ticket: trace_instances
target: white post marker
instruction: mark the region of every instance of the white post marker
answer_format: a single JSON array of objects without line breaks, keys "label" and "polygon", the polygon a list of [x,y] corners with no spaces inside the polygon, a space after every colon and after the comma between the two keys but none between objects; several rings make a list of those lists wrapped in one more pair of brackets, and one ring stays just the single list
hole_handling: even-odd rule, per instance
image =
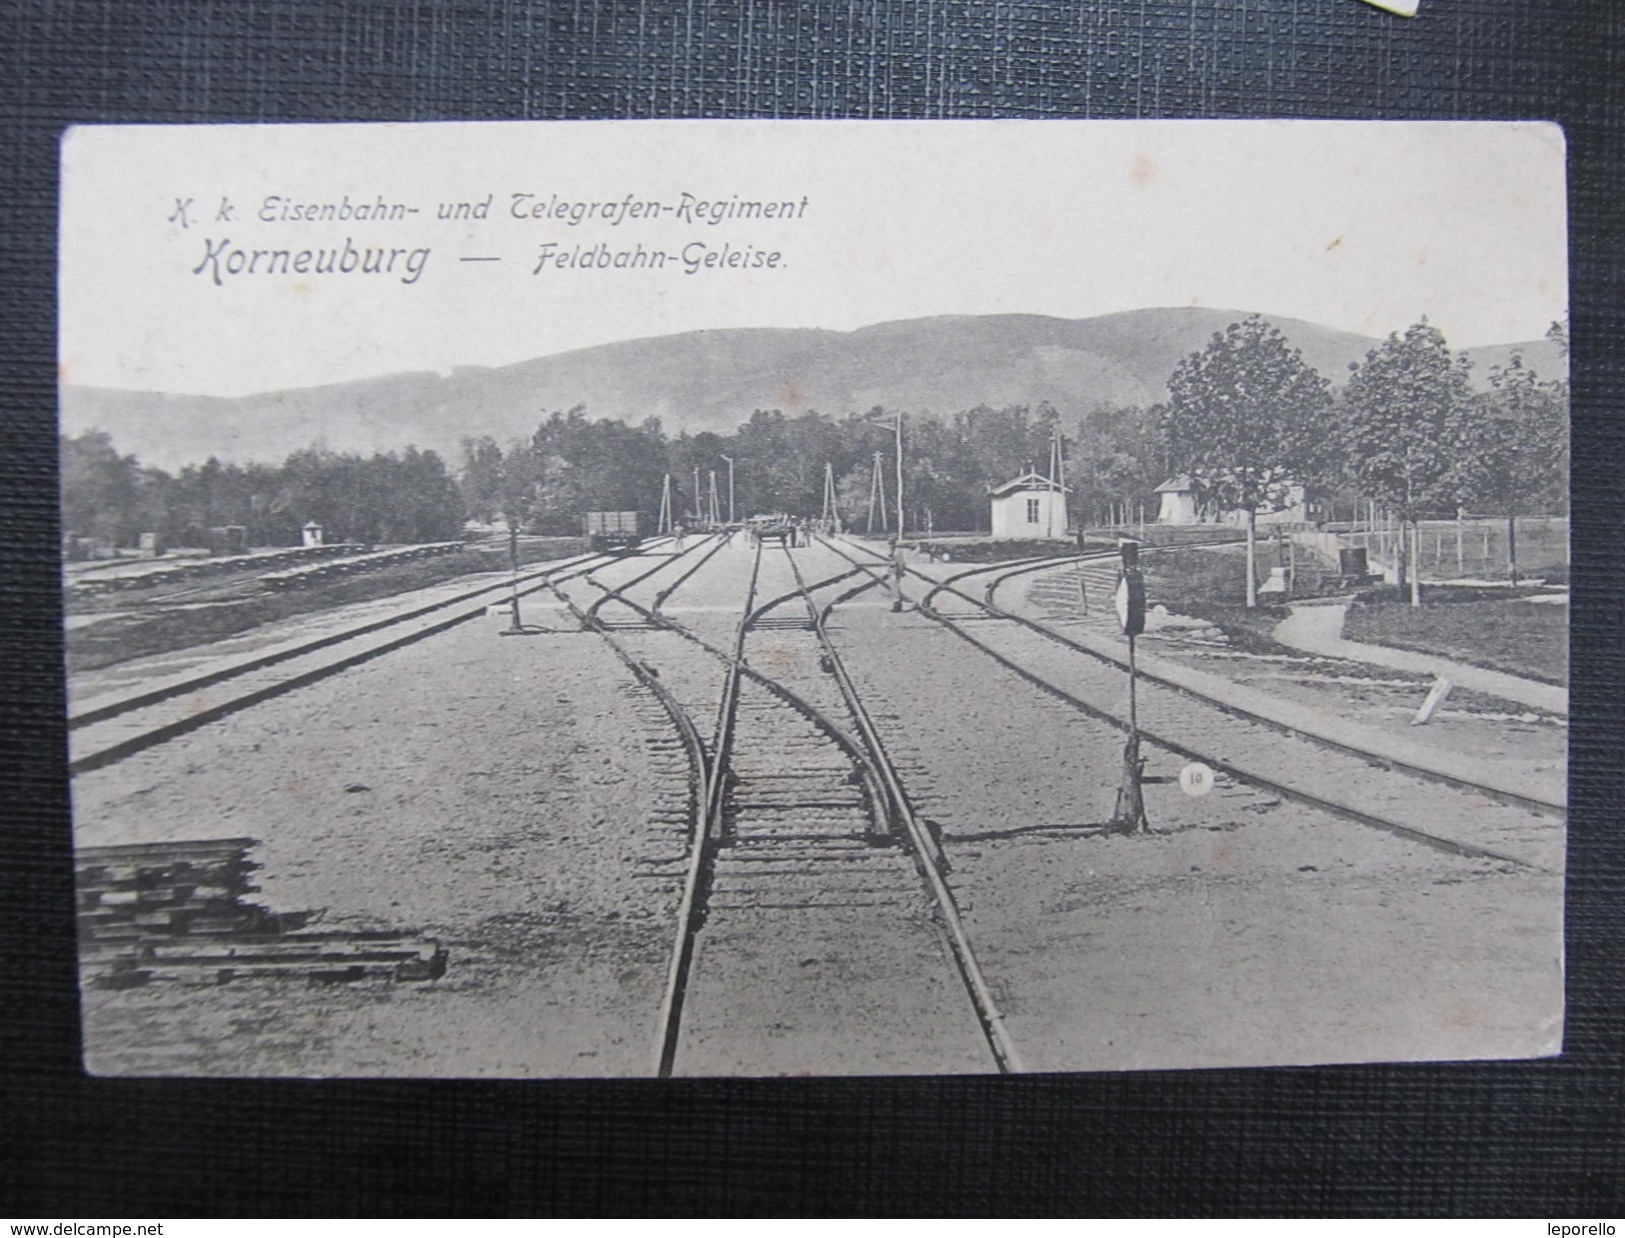
[{"label": "white post marker", "polygon": [[1198,762],[1190,762],[1183,767],[1178,776],[1178,783],[1182,791],[1191,797],[1203,797],[1213,789],[1215,781],[1214,771],[1208,765]]},{"label": "white post marker", "polygon": [[1437,676],[1421,706],[1411,721],[1411,725],[1422,725],[1428,723],[1449,694],[1454,686],[1452,681],[1443,676]]}]

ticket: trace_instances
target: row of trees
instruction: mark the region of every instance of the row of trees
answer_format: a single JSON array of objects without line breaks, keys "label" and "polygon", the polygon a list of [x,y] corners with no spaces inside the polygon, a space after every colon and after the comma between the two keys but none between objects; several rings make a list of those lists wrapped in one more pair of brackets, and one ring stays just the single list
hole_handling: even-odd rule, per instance
[{"label": "row of trees", "polygon": [[[439,540],[456,536],[467,518],[546,533],[575,534],[584,509],[657,509],[665,476],[671,474],[678,517],[705,509],[714,472],[724,515],[728,501],[727,457],[734,459],[734,506],[739,517],[764,510],[814,514],[821,509],[826,463],[833,466],[844,518],[858,521],[869,503],[875,453],[880,452],[889,512],[895,508],[891,415],[834,420],[813,411],[790,418],[779,410],[760,410],[730,435],[703,432],[667,438],[657,418],[633,426],[612,418],[592,418],[581,406],[546,415],[531,437],[503,445],[485,436],[465,439],[460,473],[454,478],[439,454],[414,448],[364,457],[314,446],[291,454],[280,465],[227,463],[215,457],[172,475],[119,452],[108,435],[98,430],[61,440],[65,529],[115,545],[133,545],[141,533],[154,532],[167,545],[205,545],[211,528],[241,524],[254,545],[297,544],[302,523],[321,523],[329,540],[396,542]],[[980,407],[946,419],[908,418],[905,425],[910,526],[970,529],[986,525],[986,482],[1000,481],[1045,460],[1059,420],[1053,407]]]},{"label": "row of trees", "polygon": [[410,448],[400,453],[337,453],[316,445],[291,454],[281,465],[225,463],[214,457],[173,474],[141,465],[137,457],[121,454],[105,432],[91,431],[61,441],[64,527],[69,532],[117,546],[133,545],[142,533],[156,533],[164,545],[207,546],[212,528],[243,525],[251,545],[297,545],[304,522],[321,523],[328,541],[410,543],[453,539],[461,532],[465,508],[457,482],[438,453]]},{"label": "row of trees", "polygon": [[[1250,569],[1256,513],[1283,509],[1294,484],[1374,502],[1412,532],[1421,518],[1473,507],[1507,516],[1515,580],[1515,517],[1563,504],[1568,468],[1568,391],[1566,379],[1543,381],[1516,353],[1489,373],[1488,391],[1473,391],[1468,360],[1451,352],[1442,334],[1425,319],[1390,337],[1352,366],[1347,383],[1337,394],[1271,324],[1255,316],[1232,325],[1182,362],[1169,381],[1169,401],[1159,413],[1170,468],[1189,474],[1201,499],[1246,513]],[[1401,588],[1410,574],[1403,535],[1398,565]],[[1550,337],[1566,352],[1565,330],[1555,323]],[[1255,603],[1253,572],[1248,570],[1248,605]]]},{"label": "row of trees", "polygon": [[[598,508],[657,510],[666,475],[671,476],[677,517],[706,512],[715,474],[721,515],[728,516],[730,458],[732,462],[734,516],[779,510],[808,515],[822,511],[826,466],[832,469],[842,516],[848,523],[864,520],[871,497],[877,451],[890,510],[894,508],[895,414],[883,409],[835,420],[814,411],[791,417],[778,410],[758,410],[732,434],[684,433],[668,440],[656,418],[632,428],[615,419],[590,419],[582,406],[547,416],[532,437],[501,445],[488,436],[465,439],[462,478],[464,494],[471,515],[543,532],[569,532],[578,528],[580,511]],[[1052,406],[973,407],[945,419],[905,418],[905,493],[911,527],[969,529],[987,526],[986,484],[1004,480],[1046,459],[1060,420]]]},{"label": "row of trees", "polygon": [[[1545,381],[1517,355],[1489,372],[1487,389],[1472,388],[1468,365],[1425,320],[1391,336],[1353,367],[1341,390],[1312,369],[1274,326],[1256,316],[1233,324],[1183,360],[1169,379],[1167,402],[1150,407],[1098,404],[1065,435],[1052,406],[978,406],[946,416],[903,416],[905,491],[909,527],[971,530],[988,527],[987,486],[1046,465],[1057,437],[1063,442],[1073,510],[1089,517],[1155,503],[1155,488],[1174,474],[1189,474],[1206,506],[1249,514],[1282,508],[1295,484],[1351,507],[1370,501],[1407,523],[1464,507],[1508,515],[1560,509],[1567,495],[1567,381]],[[387,543],[455,537],[466,516],[543,533],[576,533],[584,509],[657,509],[665,477],[672,477],[676,513],[705,512],[714,473],[723,516],[728,515],[730,458],[735,516],[767,511],[817,514],[823,507],[826,467],[832,470],[843,520],[862,526],[875,492],[878,459],[890,511],[895,508],[895,411],[879,408],[842,418],[759,409],[733,432],[667,435],[657,418],[633,425],[576,408],[546,414],[530,437],[502,444],[489,437],[466,438],[457,478],[432,450],[361,456],[308,447],[277,465],[223,463],[214,457],[171,476],[119,454],[106,434],[94,432],[63,440],[64,512],[68,530],[124,544],[151,530],[171,544],[201,544],[209,528],[243,524],[254,544],[293,544],[304,521],[323,523],[329,538]]]}]

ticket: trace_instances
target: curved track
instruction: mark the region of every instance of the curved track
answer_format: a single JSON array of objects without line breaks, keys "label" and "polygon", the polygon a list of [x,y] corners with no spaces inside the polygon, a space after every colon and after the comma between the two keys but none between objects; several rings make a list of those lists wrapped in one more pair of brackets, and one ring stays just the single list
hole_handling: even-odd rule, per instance
[{"label": "curved track", "polygon": [[[748,571],[701,573],[718,554],[745,550],[727,539],[694,538],[685,552],[650,556],[578,556],[520,576],[521,597],[548,590],[584,629],[600,634],[637,681],[635,715],[671,792],[649,819],[660,822],[659,856],[639,856],[676,914],[651,1068],[657,1074],[1017,1072],[1024,1068],[964,926],[943,854],[824,623],[836,607],[891,584],[890,560],[853,542],[823,542],[849,566],[811,580],[793,551],[753,549]],[[1559,873],[1562,829],[1547,819],[1563,807],[1437,774],[1293,730],[1289,725],[1142,673],[1141,728],[1148,745],[1214,766],[1239,781],[1445,851]],[[503,580],[102,702],[93,701],[73,716],[76,774],[476,617],[514,587]],[[945,580],[905,568],[920,613],[1066,705],[1121,728],[1127,725],[1123,676],[1113,655],[995,605],[994,593],[1005,581],[1058,565],[1115,561],[1115,551],[966,567]],[[881,712],[896,750],[907,760],[910,726]],[[977,920],[986,956],[1003,967],[983,920]],[[923,775],[912,792],[930,795]]]},{"label": "curved track", "polygon": [[[651,607],[627,597],[632,581],[612,589],[587,577],[604,592],[586,611],[609,634],[601,618],[609,606],[631,611],[644,631],[664,630],[701,649],[724,669],[702,819],[697,819],[661,1025],[657,1069],[662,1076],[689,1068],[769,1073],[820,1053],[846,1052],[843,1040],[858,1041],[857,1056],[880,1069],[1022,1069],[942,873],[941,858],[825,632],[815,594],[860,581],[841,598],[873,586],[856,568],[809,585],[788,548],[773,552],[767,567],[788,588],[759,603],[765,556],[757,546],[744,606],[729,649],[720,648],[658,610],[689,574],[662,589]],[[815,951],[787,969],[767,962],[784,942]],[[920,967],[934,955],[950,964],[952,979]],[[831,1001],[831,982],[840,983],[839,1000]]]},{"label": "curved track", "polygon": [[[1353,744],[1335,742],[1264,715],[1140,672],[1140,732],[1144,740],[1188,760],[1198,760],[1247,784],[1455,854],[1485,858],[1550,872],[1562,871],[1561,830],[1533,818],[1563,815],[1562,805],[1364,750]],[[985,600],[1000,582],[991,582],[980,599],[959,585],[968,577],[1003,571],[1001,578],[1041,569],[1046,563],[1024,560],[998,565],[982,565],[941,581],[908,567],[905,574],[924,583],[918,609],[991,658],[1067,704],[1126,730],[1128,723],[1122,661]],[[889,577],[889,561],[870,548],[825,541],[830,548],[880,582]],[[1111,560],[1115,552],[1050,558],[1048,565]],[[863,550],[879,563],[854,557],[852,549]]]}]

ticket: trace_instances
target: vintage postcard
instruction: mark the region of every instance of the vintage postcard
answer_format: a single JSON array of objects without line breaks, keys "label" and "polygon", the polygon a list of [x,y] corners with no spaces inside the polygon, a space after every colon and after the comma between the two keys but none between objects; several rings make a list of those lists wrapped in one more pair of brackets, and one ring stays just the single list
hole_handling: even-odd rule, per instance
[{"label": "vintage postcard", "polygon": [[95,1075],[552,1077],[1046,1072],[1548,1056],[1561,1051],[1567,742],[1568,399],[1565,142],[1542,122],[697,122],[75,127],[62,140],[60,368],[64,583],[85,1062]]}]

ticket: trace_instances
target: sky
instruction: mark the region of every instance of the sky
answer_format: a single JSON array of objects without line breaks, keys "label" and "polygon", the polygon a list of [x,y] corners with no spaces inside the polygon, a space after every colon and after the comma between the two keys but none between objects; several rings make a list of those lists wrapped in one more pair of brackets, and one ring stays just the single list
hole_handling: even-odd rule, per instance
[{"label": "sky", "polygon": [[1226,121],[599,121],[302,126],[94,126],[71,129],[62,142],[60,370],[63,383],[230,396],[402,372],[498,365],[618,340],[722,327],[814,327],[840,330],[930,315],[1024,313],[1081,318],[1136,308],[1189,305],[1262,312],[1382,337],[1426,315],[1459,348],[1539,338],[1567,309],[1565,149],[1561,130],[1547,123]]}]

